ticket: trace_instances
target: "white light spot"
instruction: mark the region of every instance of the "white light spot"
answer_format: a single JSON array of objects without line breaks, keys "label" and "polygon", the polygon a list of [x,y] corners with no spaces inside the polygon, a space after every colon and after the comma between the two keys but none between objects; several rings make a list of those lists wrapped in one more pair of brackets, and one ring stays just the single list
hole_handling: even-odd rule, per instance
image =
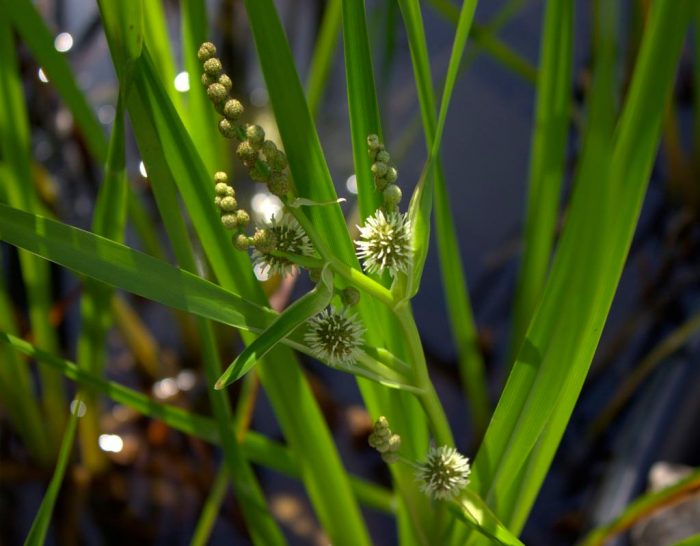
[{"label": "white light spot", "polygon": [[73,400],[70,405],[70,410],[72,414],[80,418],[84,416],[87,412],[87,408],[86,404],[82,401],[78,400]]},{"label": "white light spot", "polygon": [[112,123],[114,120],[116,111],[114,107],[110,104],[105,104],[98,109],[97,115],[100,122],[106,125]]},{"label": "white light spot", "polygon": [[357,175],[353,174],[346,180],[346,188],[350,194],[356,194],[358,193],[357,188],[357,181],[356,176]]},{"label": "white light spot", "polygon": [[177,74],[174,80],[174,85],[176,90],[183,93],[189,91],[190,87],[189,76],[188,72],[184,71]]},{"label": "white light spot", "polygon": [[173,396],[179,392],[179,389],[176,380],[172,378],[166,378],[157,382],[153,386],[153,393],[156,398],[163,399],[167,399]]},{"label": "white light spot", "polygon": [[72,48],[74,43],[72,35],[66,32],[62,32],[56,36],[54,43],[56,50],[63,53],[68,51]]},{"label": "white light spot", "polygon": [[56,114],[55,121],[56,125],[56,129],[61,133],[66,134],[70,132],[73,127],[73,117],[70,111],[62,108]]},{"label": "white light spot", "polygon": [[38,71],[38,77],[40,81],[44,83],[48,83],[48,78],[43,70],[43,68],[39,68]]},{"label": "white light spot", "polygon": [[143,161],[142,160],[139,164],[139,171],[142,177],[147,178],[147,173],[145,165]]},{"label": "white light spot", "polygon": [[269,99],[269,95],[267,89],[263,87],[259,87],[252,90],[250,97],[251,104],[258,107],[263,107],[268,103]]},{"label": "white light spot", "polygon": [[196,382],[196,375],[193,371],[189,370],[183,370],[177,375],[176,380],[177,387],[182,391],[189,391],[195,386]]},{"label": "white light spot", "polygon": [[254,273],[258,281],[262,282],[267,281],[270,277],[270,273],[269,275],[270,269],[264,263],[260,262],[254,265]]},{"label": "white light spot", "polygon": [[267,192],[258,192],[253,197],[251,201],[251,206],[253,210],[263,222],[269,221],[272,216],[278,214],[281,209],[282,209],[283,205],[279,198]]},{"label": "white light spot", "polygon": [[124,446],[124,442],[120,436],[112,434],[103,434],[99,436],[98,441],[99,446],[103,451],[117,453],[121,452]]}]

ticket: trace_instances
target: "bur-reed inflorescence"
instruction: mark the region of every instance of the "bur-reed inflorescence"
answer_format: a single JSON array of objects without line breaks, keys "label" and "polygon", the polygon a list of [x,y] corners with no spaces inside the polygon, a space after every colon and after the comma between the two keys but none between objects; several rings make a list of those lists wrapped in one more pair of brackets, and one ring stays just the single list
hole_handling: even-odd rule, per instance
[{"label": "bur-reed inflorescence", "polygon": [[330,307],[308,320],[308,329],[304,338],[316,356],[332,365],[339,366],[351,367],[362,353],[363,336],[365,330],[358,318],[347,309],[339,310],[334,307]]},{"label": "bur-reed inflorescence", "polygon": [[437,500],[447,500],[457,497],[468,484],[471,471],[469,459],[460,454],[453,446],[430,447],[425,461],[417,467],[416,478],[421,482],[420,490]]}]

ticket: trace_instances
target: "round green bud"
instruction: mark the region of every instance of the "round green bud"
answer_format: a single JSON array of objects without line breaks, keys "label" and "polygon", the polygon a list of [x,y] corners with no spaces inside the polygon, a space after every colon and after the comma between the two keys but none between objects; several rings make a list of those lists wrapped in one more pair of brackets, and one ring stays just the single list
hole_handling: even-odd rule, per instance
[{"label": "round green bud", "polygon": [[225,229],[229,229],[229,230],[237,228],[237,219],[235,214],[223,214],[221,217],[221,221]]},{"label": "round green bud", "polygon": [[228,188],[231,187],[227,184],[223,182],[220,182],[215,185],[215,192],[218,196],[223,197],[225,197],[228,193]]},{"label": "round green bud", "polygon": [[259,147],[263,144],[265,137],[265,133],[263,129],[259,125],[253,124],[249,124],[246,129],[246,135],[249,142],[255,147]]},{"label": "round green bud", "polygon": [[218,125],[220,133],[226,138],[231,139],[235,137],[236,133],[235,127],[233,123],[226,119],[221,119]]},{"label": "round green bud", "polygon": [[271,171],[269,167],[265,162],[258,160],[250,167],[249,174],[252,180],[259,182],[267,183],[270,179]]},{"label": "round green bud", "polygon": [[210,76],[205,73],[201,75],[201,81],[204,87],[207,88],[218,81],[217,78],[210,77]]},{"label": "round green bud", "polygon": [[352,287],[348,287],[343,289],[341,293],[341,298],[343,302],[346,306],[352,306],[357,304],[360,300],[360,292],[356,288]]},{"label": "round green bud", "polygon": [[218,79],[218,83],[223,86],[226,90],[228,92],[230,92],[232,88],[232,81],[228,75],[226,74],[221,74]]},{"label": "round green bud", "polygon": [[252,238],[252,244],[258,250],[263,253],[270,252],[276,248],[277,244],[277,239],[275,235],[272,231],[265,229],[257,229]]},{"label": "round green bud", "polygon": [[381,145],[380,142],[378,135],[374,134],[370,134],[367,138],[368,149],[376,151],[379,150]]},{"label": "round green bud", "polygon": [[204,73],[214,78],[218,78],[221,74],[223,68],[221,63],[219,59],[215,58],[209,58],[203,63],[203,67]]},{"label": "round green bud", "polygon": [[373,163],[371,167],[371,171],[375,178],[383,178],[386,174],[389,168],[387,164],[382,162],[378,162]]},{"label": "round green bud", "polygon": [[225,193],[226,194],[221,196],[223,197],[235,197],[235,191],[233,187],[231,186],[227,186]]},{"label": "round green bud", "polygon": [[225,101],[228,96],[228,94],[224,86],[219,83],[215,83],[210,85],[207,89],[207,94],[210,101],[216,104],[219,104]]},{"label": "round green bud", "polygon": [[200,47],[197,54],[199,61],[203,63],[212,58],[216,56],[216,48],[214,44],[210,42],[204,42]]},{"label": "round green bud", "polygon": [[274,156],[278,151],[276,144],[270,140],[265,140],[261,146],[262,151],[268,159],[272,156]]},{"label": "round green bud", "polygon": [[251,239],[244,234],[238,234],[234,239],[234,245],[238,250],[245,251],[250,247],[251,243]]},{"label": "round green bud", "polygon": [[384,202],[389,208],[393,208],[398,205],[401,200],[402,196],[401,189],[397,185],[393,184],[389,184],[383,191]]},{"label": "round green bud", "polygon": [[273,172],[270,176],[268,182],[268,188],[271,193],[279,197],[286,196],[289,192],[291,188],[290,187],[289,178],[287,174],[283,172]]},{"label": "round green bud", "polygon": [[240,160],[244,162],[250,162],[255,160],[258,156],[258,152],[251,145],[248,141],[243,141],[237,146],[236,153]]},{"label": "round green bud", "polygon": [[250,220],[250,216],[249,216],[248,212],[243,209],[240,209],[236,212],[237,220],[239,227],[245,227],[249,224]]},{"label": "round green bud", "polygon": [[390,155],[386,150],[382,150],[377,153],[376,157],[376,161],[388,164],[389,162],[390,164]]},{"label": "round green bud", "polygon": [[387,183],[391,184],[395,182],[397,180],[398,176],[398,172],[396,168],[394,167],[389,167],[384,177]]},{"label": "round green bud", "polygon": [[243,105],[237,100],[232,98],[227,100],[224,106],[223,113],[226,118],[232,121],[236,120],[240,117],[244,110]]},{"label": "round green bud", "polygon": [[222,171],[219,171],[214,174],[214,180],[215,184],[223,183],[226,184],[228,183],[228,177],[226,173]]},{"label": "round green bud", "polygon": [[222,198],[221,198],[219,206],[222,211],[229,212],[234,212],[237,207],[237,200],[233,197],[227,196]]},{"label": "round green bud", "polygon": [[266,156],[270,165],[273,170],[280,171],[284,170],[288,166],[288,161],[285,153],[279,150],[275,150],[277,151],[273,154],[268,155],[270,156]]}]

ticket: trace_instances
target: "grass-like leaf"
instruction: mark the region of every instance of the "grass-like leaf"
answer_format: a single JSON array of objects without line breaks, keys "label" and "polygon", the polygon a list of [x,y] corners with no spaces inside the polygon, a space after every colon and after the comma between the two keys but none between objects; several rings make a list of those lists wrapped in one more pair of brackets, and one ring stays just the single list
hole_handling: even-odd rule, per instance
[{"label": "grass-like leaf", "polygon": [[77,421],[83,408],[83,402],[77,397],[71,405],[71,416],[66,427],[58,455],[55,470],[44,497],[25,541],[25,546],[39,546],[45,543],[54,508],[64,477],[69,461],[76,434]]},{"label": "grass-like leaf", "polygon": [[251,343],[244,350],[225,371],[216,382],[215,389],[222,389],[241,378],[245,374],[276,345],[299,326],[324,309],[330,302],[334,292],[333,283],[333,274],[327,265],[322,271],[320,280],[316,287],[293,303],[275,319],[273,323]]}]

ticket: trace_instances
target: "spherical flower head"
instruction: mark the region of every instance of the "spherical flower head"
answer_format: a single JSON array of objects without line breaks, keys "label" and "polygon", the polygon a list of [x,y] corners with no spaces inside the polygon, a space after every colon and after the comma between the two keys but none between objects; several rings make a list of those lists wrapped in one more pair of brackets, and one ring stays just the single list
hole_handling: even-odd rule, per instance
[{"label": "spherical flower head", "polygon": [[356,316],[349,312],[347,308],[340,311],[333,307],[330,307],[308,320],[308,330],[304,338],[316,356],[334,366],[340,366],[351,367],[362,354],[363,337],[365,330]]},{"label": "spherical flower head", "polygon": [[[312,256],[315,252],[308,237],[297,221],[290,214],[283,214],[277,218],[274,214],[264,228],[274,233],[276,244],[275,250],[303,256]],[[273,255],[267,252],[262,252],[256,248],[252,254],[253,263],[264,275],[272,275],[277,274],[284,276],[294,273],[296,269],[296,265],[286,258]]]},{"label": "spherical flower head", "polygon": [[388,270],[393,277],[399,272],[407,272],[412,257],[411,234],[411,226],[407,215],[397,212],[386,213],[380,209],[371,216],[367,218],[363,226],[358,226],[360,233],[360,238],[356,243],[358,255],[362,260],[364,268],[368,273],[381,273]]},{"label": "spherical flower head", "polygon": [[430,448],[425,462],[417,470],[416,477],[421,483],[420,490],[435,499],[448,500],[458,496],[460,492],[469,482],[468,478],[471,472],[468,458],[461,455],[455,448],[447,446]]}]

